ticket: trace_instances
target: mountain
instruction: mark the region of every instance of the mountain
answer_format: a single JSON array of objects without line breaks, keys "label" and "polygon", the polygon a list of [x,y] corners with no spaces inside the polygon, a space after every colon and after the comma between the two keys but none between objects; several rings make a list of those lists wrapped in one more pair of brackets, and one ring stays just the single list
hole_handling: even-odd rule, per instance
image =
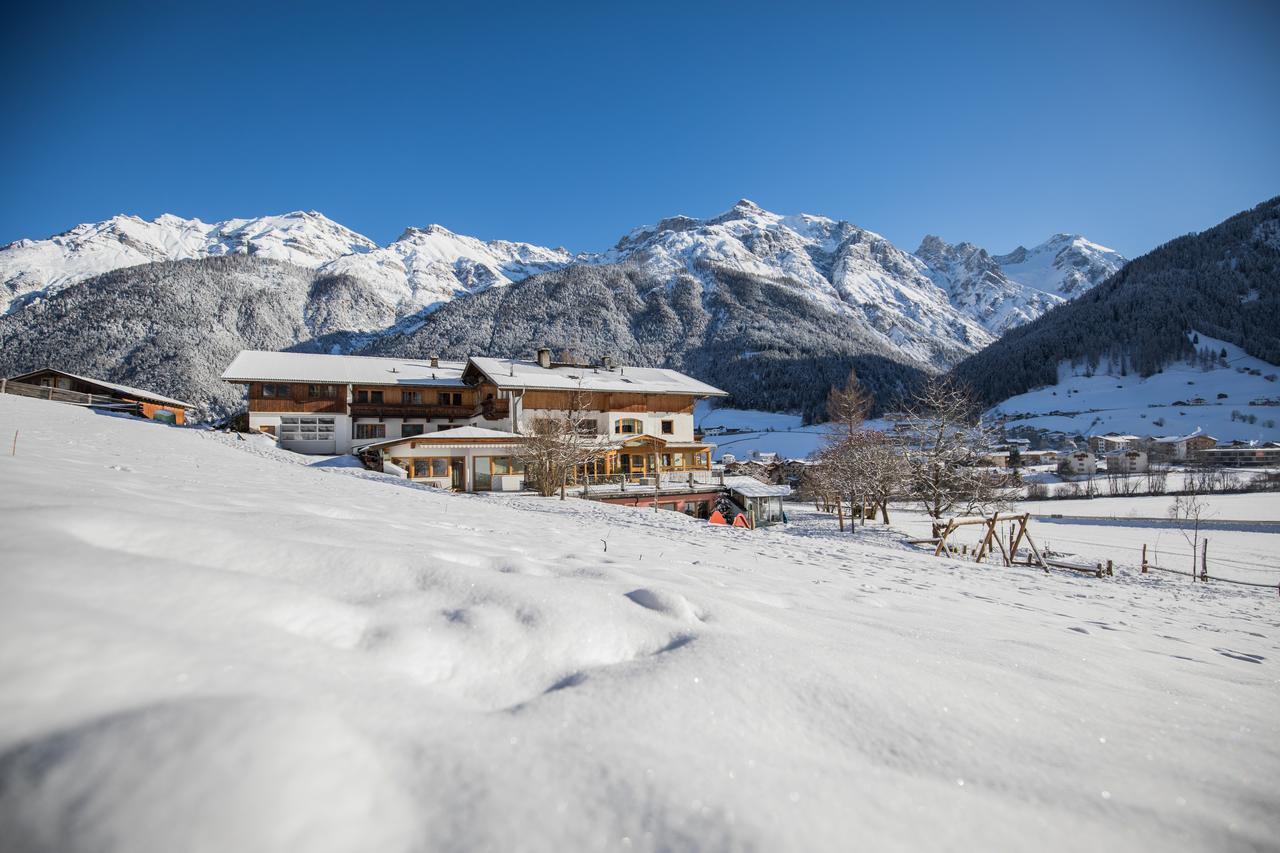
[{"label": "mountain", "polygon": [[1115,251],[1091,242],[1077,235],[1059,234],[1030,250],[1020,246],[1008,255],[993,255],[971,243],[949,244],[934,235],[926,236],[915,253],[928,267],[930,276],[946,293],[954,306],[982,324],[986,330],[997,336],[1034,319],[1050,309],[1080,295],[1123,267],[1125,259]]},{"label": "mountain", "polygon": [[998,342],[960,363],[952,372],[956,378],[974,387],[984,401],[991,405],[1033,389],[1056,384],[1062,370],[1076,364],[1088,373],[1111,371],[1117,375],[1151,376],[1168,365],[1195,355],[1193,331],[1239,346],[1249,356],[1280,365],[1280,197],[1274,198],[1202,232],[1178,238],[1129,263],[1103,283],[1033,321],[1009,331]]},{"label": "mountain", "polygon": [[118,216],[101,223],[85,224],[45,240],[21,240],[0,248],[0,311],[10,314],[37,299],[48,298],[68,286],[106,272],[140,264],[232,255],[246,255],[318,270],[323,275],[353,276],[365,282],[372,296],[388,310],[369,317],[367,325],[354,331],[375,331],[455,297],[568,264],[574,260],[567,251],[504,241],[484,241],[454,234],[439,225],[407,229],[398,240],[384,247],[316,212],[290,214],[212,223],[166,215],[149,222],[134,216]]},{"label": "mountain", "polygon": [[409,229],[385,247],[315,212],[208,223],[166,215],[149,222],[129,215],[81,226],[46,240],[21,240],[0,249],[5,314],[0,314],[0,372],[50,365],[143,385],[223,411],[234,402],[199,359],[216,362],[238,345],[335,351],[523,355],[545,342],[570,347],[583,356],[610,354],[639,363],[678,366],[733,391],[736,405],[797,411],[818,419],[827,388],[856,364],[884,400],[919,372],[945,369],[992,342],[995,332],[1030,319],[1091,282],[1105,266],[1088,240],[1064,237],[999,258],[973,246],[928,238],[915,256],[857,225],[820,216],[774,214],[744,199],[719,216],[701,220],[679,215],[632,231],[605,253],[573,255],[565,250],[456,234],[438,225]]},{"label": "mountain", "polygon": [[810,419],[821,419],[826,395],[832,385],[843,384],[852,368],[879,401],[892,400],[924,375],[924,365],[909,361],[856,313],[834,311],[806,297],[791,280],[767,277],[700,259],[668,282],[629,264],[576,265],[450,303],[429,315],[413,330],[380,337],[362,352],[379,355],[463,357],[479,352],[500,356],[528,355],[531,341],[569,350],[576,359],[594,363],[607,354],[625,363],[672,366],[728,390],[734,406],[800,412]]}]

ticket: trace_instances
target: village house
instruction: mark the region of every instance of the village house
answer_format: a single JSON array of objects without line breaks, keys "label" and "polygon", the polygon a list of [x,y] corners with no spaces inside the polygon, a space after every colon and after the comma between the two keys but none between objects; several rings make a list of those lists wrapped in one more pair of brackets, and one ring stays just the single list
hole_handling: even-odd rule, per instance
[{"label": "village house", "polygon": [[1181,436],[1152,437],[1145,443],[1151,460],[1174,462],[1184,462],[1191,458],[1195,452],[1215,447],[1218,442],[1211,436],[1203,435],[1198,427],[1192,433]]},{"label": "village house", "polygon": [[1097,473],[1098,461],[1092,452],[1081,450],[1062,455],[1059,462],[1059,472],[1070,475],[1093,475]]},{"label": "village house", "polygon": [[134,414],[149,419],[181,425],[185,423],[187,411],[193,408],[192,404],[141,389],[83,376],[52,368],[45,368],[0,380],[5,393],[35,397],[99,409]]},{"label": "village house", "polygon": [[375,451],[406,471],[408,478],[465,491],[511,488],[515,477],[522,477],[515,451],[536,420],[562,418],[571,407],[579,410],[581,428],[601,445],[601,452],[579,476],[579,482],[652,482],[659,476],[705,475],[711,468],[712,445],[698,440],[694,432],[694,405],[698,399],[726,396],[725,392],[673,370],[615,365],[608,358],[595,365],[552,362],[550,350],[542,349],[534,361],[481,357],[452,361],[253,351],[241,352],[222,375],[225,381],[246,385],[250,429],[274,435],[282,448],[304,453],[327,454]]},{"label": "village house", "polygon": [[1148,456],[1146,452],[1139,450],[1132,449],[1111,452],[1104,456],[1108,474],[1121,474],[1144,473],[1148,470]]},{"label": "village house", "polygon": [[1129,449],[1136,446],[1141,439],[1135,435],[1109,433],[1104,435],[1096,435],[1088,437],[1088,448],[1093,454],[1100,456],[1116,451]]},{"label": "village house", "polygon": [[1263,444],[1254,444],[1236,441],[1228,445],[1197,450],[1194,456],[1195,461],[1211,465],[1227,467],[1263,467],[1280,466],[1280,443],[1270,442]]}]

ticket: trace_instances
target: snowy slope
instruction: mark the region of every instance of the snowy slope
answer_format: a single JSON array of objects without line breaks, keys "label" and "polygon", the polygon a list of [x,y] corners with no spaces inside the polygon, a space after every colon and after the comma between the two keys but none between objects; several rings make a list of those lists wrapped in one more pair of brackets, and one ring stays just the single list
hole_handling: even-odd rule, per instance
[{"label": "snowy slope", "polygon": [[[1265,378],[1280,376],[1280,368],[1245,354],[1239,347],[1199,334],[1200,345],[1216,352],[1227,350],[1227,366],[1206,370],[1195,362],[1178,362],[1145,379],[1132,373],[1126,376],[1104,365],[1090,377],[1083,366],[1059,365],[1059,383],[1010,398],[989,410],[991,415],[1008,419],[1008,426],[1029,426],[1084,435],[1112,432],[1141,435],[1185,435],[1197,429],[1221,441],[1280,441],[1280,406],[1250,406],[1249,401],[1260,398],[1280,398],[1280,381]],[[1205,399],[1207,405],[1172,405],[1198,397]],[[1240,416],[1253,416],[1253,424]]]},{"label": "snowy slope", "polygon": [[20,429],[16,456],[0,455],[0,533],[6,543],[0,617],[0,820],[10,849],[133,851],[580,850],[1261,849],[1273,846],[1280,824],[1269,794],[1280,774],[1276,673],[1280,660],[1274,593],[1121,575],[1108,581],[935,560],[872,528],[844,537],[797,506],[794,526],[752,532],[710,527],[676,514],[525,497],[451,496],[348,471],[295,465],[248,441],[0,396],[0,437]]},{"label": "snowy slope", "polygon": [[1009,254],[994,256],[993,259],[1008,278],[1029,288],[1066,299],[1074,298],[1095,286],[1117,271],[1126,263],[1126,259],[1114,250],[1092,242],[1079,235],[1058,234],[1030,250],[1020,246]]}]

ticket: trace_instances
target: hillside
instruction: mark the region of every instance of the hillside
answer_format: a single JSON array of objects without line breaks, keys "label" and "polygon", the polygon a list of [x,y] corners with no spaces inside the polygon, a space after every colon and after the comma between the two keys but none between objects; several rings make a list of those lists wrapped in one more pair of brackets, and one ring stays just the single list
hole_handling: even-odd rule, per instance
[{"label": "hillside", "polygon": [[[740,407],[802,412],[809,418],[820,418],[827,390],[855,369],[881,401],[891,400],[919,377],[928,362],[908,362],[857,314],[831,312],[799,294],[789,284],[710,264],[700,264],[695,275],[679,275],[671,284],[658,286],[641,270],[625,265],[576,266],[536,276],[515,285],[449,304],[428,316],[413,331],[381,337],[366,350],[368,354],[461,357],[479,352],[500,356],[523,356],[540,343],[569,350],[579,359],[596,360],[608,354],[625,363],[674,367],[731,392],[731,402]],[[938,345],[932,357],[942,361],[956,357],[956,350]]]},{"label": "hillside", "polygon": [[[635,363],[673,365],[734,391],[736,404],[821,417],[826,392],[856,366],[886,405],[919,372],[944,369],[993,341],[993,333],[1036,316],[1071,291],[1089,286],[1097,270],[1118,262],[1118,255],[1081,238],[1060,235],[1031,250],[1019,248],[1005,260],[1009,269],[1032,270],[1027,283],[1011,278],[986,250],[959,244],[982,262],[983,277],[964,274],[949,253],[905,253],[882,236],[844,221],[813,215],[779,216],[743,199],[721,215],[702,220],[680,215],[632,230],[607,252],[572,255],[565,250],[456,234],[439,225],[409,229],[385,247],[313,211],[211,223],[168,215],[149,221],[128,215],[82,225],[44,240],[21,240],[1,248],[0,373],[50,365],[171,393],[218,414],[235,405],[234,397],[215,378],[225,353],[240,342],[343,352],[365,347],[409,353],[527,355],[543,343],[570,348],[587,357],[609,353]],[[244,298],[249,301],[232,316],[228,306]]]},{"label": "hillside", "polygon": [[952,374],[974,388],[985,402],[994,404],[1033,389],[1055,384],[1064,365],[1077,365],[1089,372],[1133,373],[1145,377],[1194,354],[1190,333],[1194,330],[1241,347],[1247,354],[1273,364],[1280,363],[1280,196],[1200,233],[1178,238],[1127,264],[1120,272],[1073,301],[1005,334],[998,342],[960,363]]},{"label": "hillside", "polygon": [[307,464],[247,440],[0,395],[0,436],[20,434],[15,455],[0,455],[0,534],[7,546],[0,611],[0,819],[8,850],[416,851],[426,849],[849,850],[1004,849],[1268,849],[1280,832],[1268,787],[1277,774],[1275,591],[1188,584],[1183,578],[1123,575],[1104,580],[935,559],[872,527],[841,536],[830,519],[796,505],[793,525],[752,531],[712,527],[675,513],[521,496],[447,494],[356,471]]}]

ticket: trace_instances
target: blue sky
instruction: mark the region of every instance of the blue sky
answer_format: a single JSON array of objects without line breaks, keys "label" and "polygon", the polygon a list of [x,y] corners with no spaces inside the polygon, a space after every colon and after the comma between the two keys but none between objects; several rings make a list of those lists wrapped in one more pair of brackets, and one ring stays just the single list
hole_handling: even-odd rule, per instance
[{"label": "blue sky", "polygon": [[1280,4],[1273,2],[1170,3],[883,4],[673,3],[327,5],[323,3],[233,5],[41,4],[9,12],[0,41],[6,122],[0,138],[0,241],[47,235],[124,211],[150,218],[165,212],[210,220],[314,208],[384,244],[408,226],[437,222],[459,232],[589,250],[605,249],[630,228],[676,213],[713,216],[744,196],[778,212],[812,212],[848,219],[912,250],[926,232],[1003,251],[1064,231],[1081,232],[1132,257],[1178,234],[1201,229],[1280,192]]}]

